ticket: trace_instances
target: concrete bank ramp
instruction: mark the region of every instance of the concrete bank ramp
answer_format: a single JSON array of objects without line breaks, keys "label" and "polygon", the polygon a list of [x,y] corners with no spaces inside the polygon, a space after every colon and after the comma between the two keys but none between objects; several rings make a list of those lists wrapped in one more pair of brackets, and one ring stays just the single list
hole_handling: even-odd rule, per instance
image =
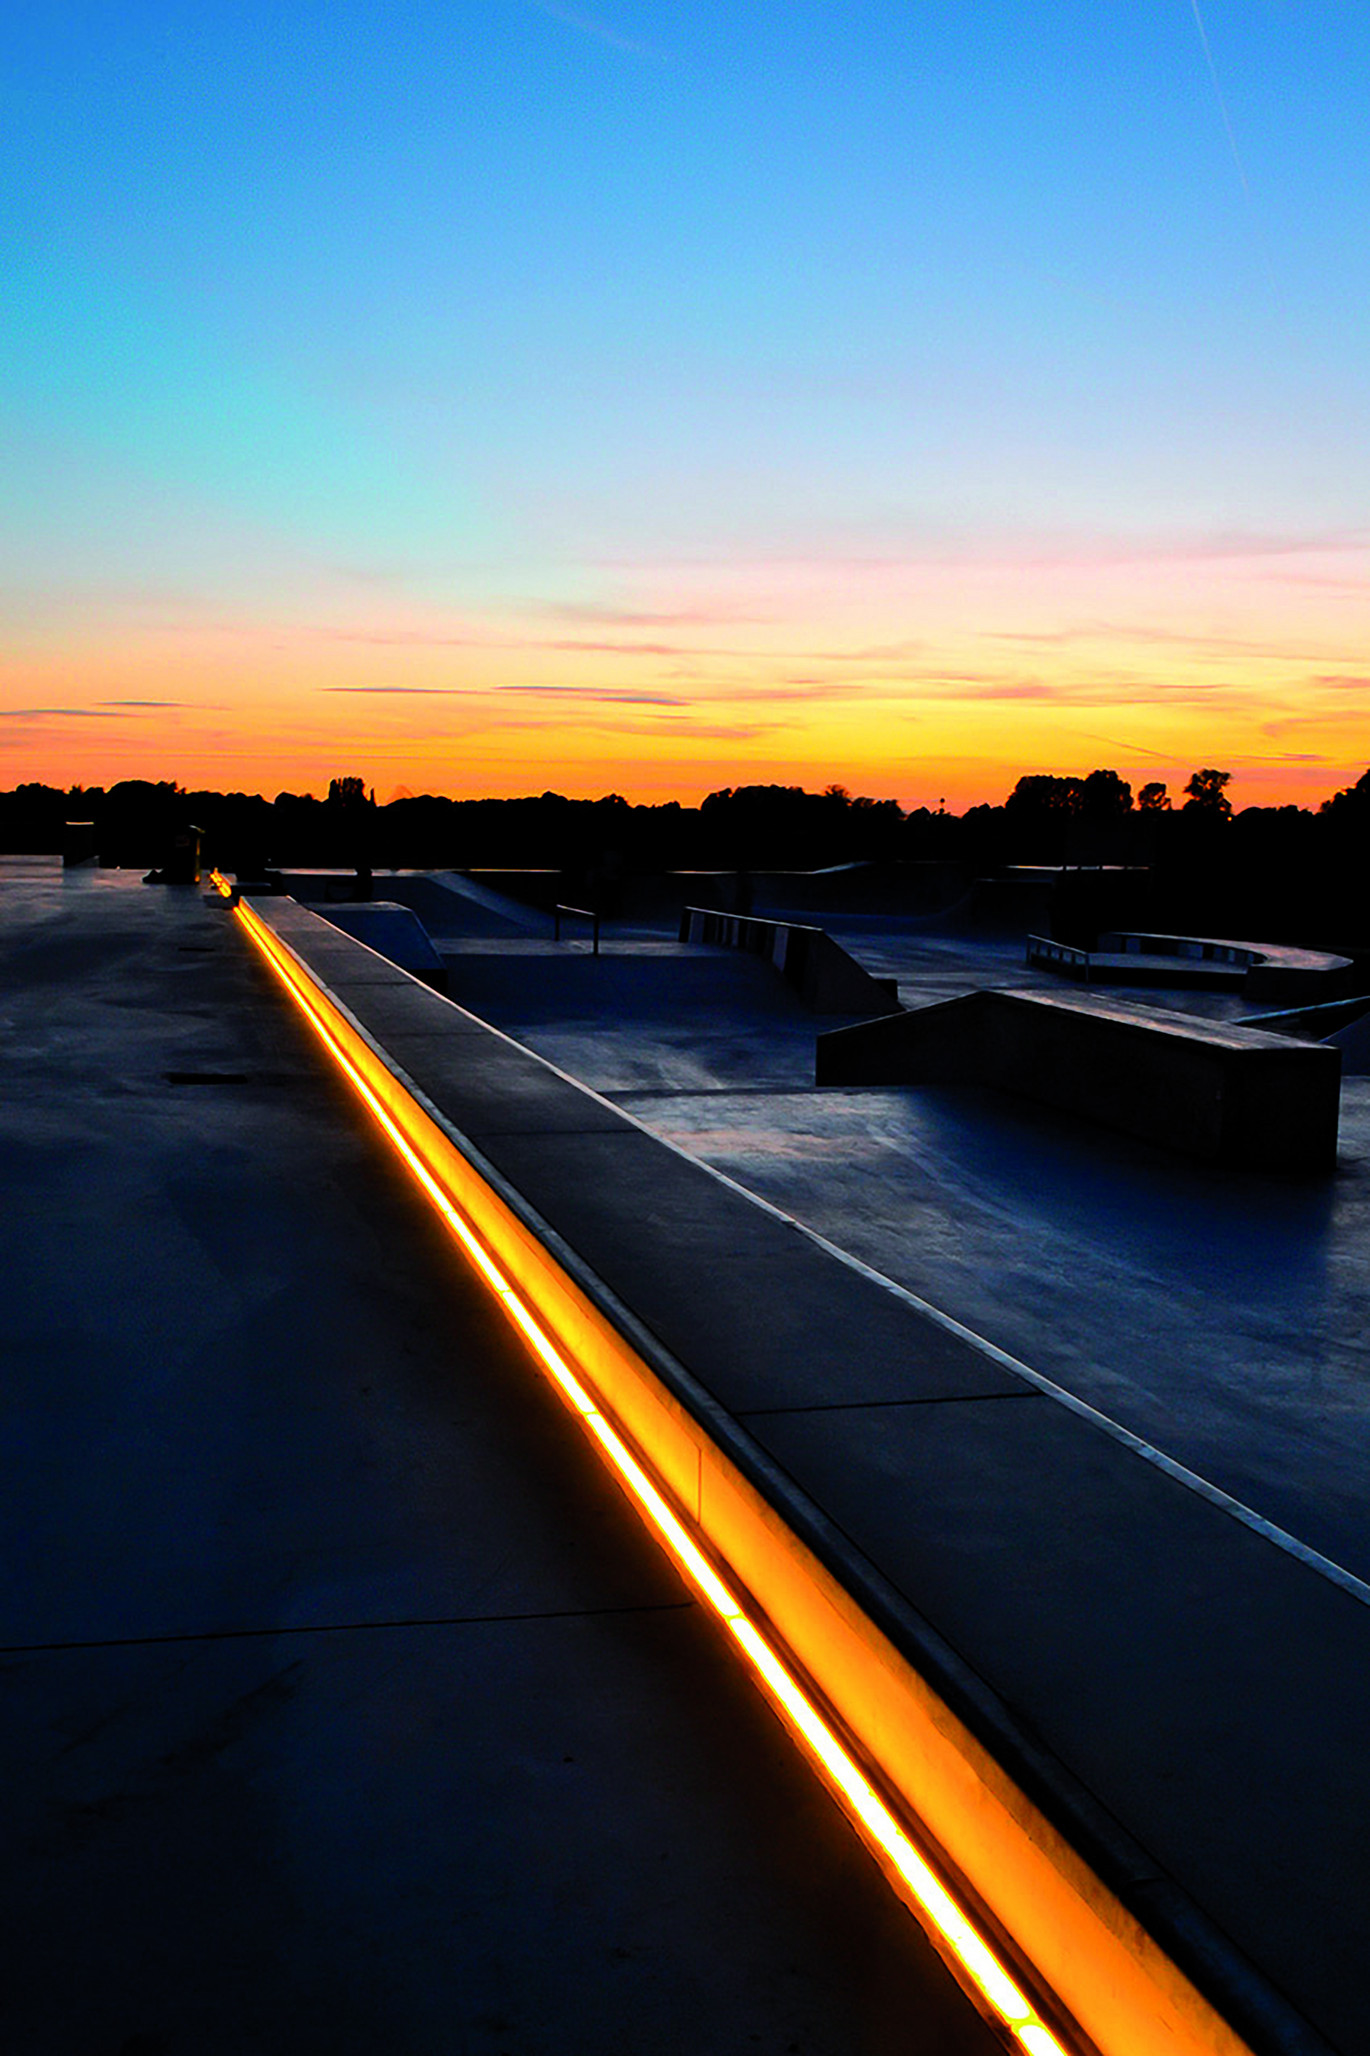
[{"label": "concrete bank ramp", "polygon": [[894,1018],[835,1030],[817,1038],[816,1081],[821,1086],[878,1085],[948,1082],[981,1084],[1009,1090],[1201,1159],[1235,1166],[1291,1171],[1329,1171],[1335,1167],[1341,1058],[1335,1049],[1163,1009],[1128,1006],[1121,1001],[1010,989],[981,991]]},{"label": "concrete bank ramp", "polygon": [[444,962],[419,918],[409,907],[387,900],[330,906],[327,918],[336,927],[353,936],[401,968],[414,974],[439,990],[445,990],[447,975]]},{"label": "concrete bank ramp", "polygon": [[603,1092],[708,1093],[725,1088],[809,1090],[813,1076],[814,1016],[766,963],[738,953],[696,950],[676,943],[613,940],[596,958],[586,946],[541,942],[444,943],[450,997]]},{"label": "concrete bank ramp", "polygon": [[[514,1276],[545,1276],[544,1318],[577,1364],[588,1346],[642,1380],[624,1401],[640,1448],[662,1433],[662,1474],[701,1531],[741,1550],[740,1582],[1002,1933],[1011,1935],[1106,2056],[1161,2050],[1219,2056],[1365,2056],[1370,2040],[1363,1929],[1370,1892],[1370,1591],[1038,1377],[644,1130],[612,1105],[300,907],[268,900],[252,911],[360,1048],[386,1101],[433,1138]],[[772,1575],[761,1537],[784,1540],[784,1570]]]},{"label": "concrete bank ramp", "polygon": [[547,917],[501,892],[452,870],[447,872],[402,874],[385,881],[388,894],[414,909],[434,936],[450,937],[494,938],[546,933]]},{"label": "concrete bank ramp", "polygon": [[279,873],[280,886],[290,897],[310,905],[365,905],[378,899],[410,908],[434,936],[504,937],[547,933],[547,916],[503,893],[455,871],[376,870],[363,878],[355,869],[306,871],[287,867]]},{"label": "concrete bank ramp", "polygon": [[608,1035],[617,1021],[679,1023],[701,1032],[712,1016],[803,1024],[810,1047],[813,1021],[797,996],[762,965],[746,958],[724,958],[668,944],[613,943],[595,959],[587,949],[531,939],[483,946],[447,948],[450,995],[500,1026],[562,1020],[593,1020]]}]

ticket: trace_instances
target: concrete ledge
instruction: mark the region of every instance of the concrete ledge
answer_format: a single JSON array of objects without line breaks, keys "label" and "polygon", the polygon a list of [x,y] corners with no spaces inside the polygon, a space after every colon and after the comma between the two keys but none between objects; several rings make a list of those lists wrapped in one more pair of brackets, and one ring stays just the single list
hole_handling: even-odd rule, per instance
[{"label": "concrete ledge", "polygon": [[820,1013],[885,1015],[899,1008],[896,983],[870,974],[822,928],[686,906],[681,912],[680,941],[742,950],[771,962],[809,1007]]},{"label": "concrete ledge", "polygon": [[[596,1383],[689,1515],[706,1528],[855,1740],[930,1832],[996,1932],[1011,1934],[1107,2056],[1156,2051],[1360,2052],[1370,2044],[1370,2003],[1361,1974],[1361,1911],[1370,1898],[1370,1766],[1360,1742],[1370,1720],[1370,1593],[1329,1576],[1271,1532],[1014,1366],[582,1092],[584,1125],[539,1138],[516,1114],[517,1100],[574,1082],[410,980],[377,980],[364,949],[285,901],[259,909],[311,990],[371,1059],[397,1120],[435,1152],[451,1190]],[[502,1069],[475,1143],[442,1105],[465,1055],[488,1041]],[[415,1061],[434,1064],[427,1090],[391,1047],[407,1034]]]},{"label": "concrete ledge", "polygon": [[822,1086],[965,1082],[1006,1089],[1201,1159],[1240,1167],[1295,1172],[1329,1172],[1336,1161],[1340,1060],[1337,1049],[1296,1043],[1284,1036],[1096,997],[1086,999],[1029,991],[981,991],[887,1020],[830,1031],[817,1039],[816,1080]]}]

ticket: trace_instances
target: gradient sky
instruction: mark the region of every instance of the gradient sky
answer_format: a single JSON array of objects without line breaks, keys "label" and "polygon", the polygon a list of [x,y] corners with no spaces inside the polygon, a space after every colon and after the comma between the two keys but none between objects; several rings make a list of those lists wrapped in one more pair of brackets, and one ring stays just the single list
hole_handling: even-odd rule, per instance
[{"label": "gradient sky", "polygon": [[141,776],[275,793],[357,773],[378,789],[681,797],[740,782],[842,783],[908,804],[1001,799],[1020,772],[1114,766],[1135,782],[1230,766],[1236,804],[1325,797],[1370,763],[1370,8],[1356,0],[849,0],[841,8],[798,0],[398,0],[395,5],[50,0],[0,25],[6,298],[0,348],[5,494],[0,520],[0,786]]}]

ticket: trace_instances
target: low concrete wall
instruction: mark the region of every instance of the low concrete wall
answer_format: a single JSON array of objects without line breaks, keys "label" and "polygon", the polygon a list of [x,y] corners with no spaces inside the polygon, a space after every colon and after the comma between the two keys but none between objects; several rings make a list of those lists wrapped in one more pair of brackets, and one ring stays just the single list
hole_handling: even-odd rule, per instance
[{"label": "low concrete wall", "polygon": [[828,1032],[817,1040],[816,1080],[821,1086],[956,1082],[986,1084],[1017,1093],[1201,1159],[1250,1168],[1326,1172],[1335,1166],[1340,1072],[1338,1051],[1160,1009],[1132,1008],[1119,1002],[1022,991],[984,991],[883,1021]]},{"label": "low concrete wall", "polygon": [[887,1015],[899,1009],[896,981],[877,978],[867,971],[822,928],[686,906],[681,913],[680,941],[737,949],[769,960],[812,1010],[819,1013]]}]

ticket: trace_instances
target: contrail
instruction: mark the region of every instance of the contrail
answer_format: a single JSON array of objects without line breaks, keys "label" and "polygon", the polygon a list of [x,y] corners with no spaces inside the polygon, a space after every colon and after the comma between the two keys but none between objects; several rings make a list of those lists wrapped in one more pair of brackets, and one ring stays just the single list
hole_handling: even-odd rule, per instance
[{"label": "contrail", "polygon": [[532,4],[544,13],[593,38],[625,52],[650,58],[660,58],[660,53],[639,41],[621,34],[597,18],[567,4],[562,0],[532,0]]},{"label": "contrail", "polygon": [[1111,738],[1088,731],[1083,731],[1075,728],[1069,731],[1093,741],[1106,743],[1109,747],[1121,750],[1128,754],[1136,754],[1153,757],[1162,761],[1173,762],[1177,754],[1175,750],[1161,751],[1115,738]]},{"label": "contrail", "polygon": [[1251,202],[1251,191],[1214,61],[1208,35],[1198,0],[1191,0],[1192,11],[1202,43],[1208,70],[1235,166],[1247,201]]}]

